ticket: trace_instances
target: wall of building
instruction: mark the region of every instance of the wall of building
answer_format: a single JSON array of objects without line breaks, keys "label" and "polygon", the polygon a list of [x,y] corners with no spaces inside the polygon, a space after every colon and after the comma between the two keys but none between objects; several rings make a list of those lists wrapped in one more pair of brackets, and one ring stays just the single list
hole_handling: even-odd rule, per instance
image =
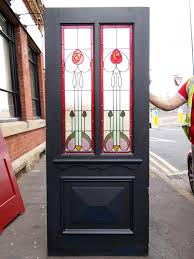
[{"label": "wall of building", "polygon": [[[36,45],[35,38],[32,38],[26,29],[15,16],[9,5],[4,1],[0,8],[0,13],[14,29],[14,33],[16,61],[15,65],[16,71],[15,81],[18,87],[19,99],[19,107],[20,111],[19,116],[14,116],[7,118],[0,118],[0,127],[4,136],[15,173],[16,173],[23,169],[29,167],[45,149],[45,91],[44,68],[43,54],[38,45],[41,47],[40,42],[40,38],[39,36]],[[29,49],[30,49],[36,58],[36,63],[37,77],[36,79],[38,88],[38,101],[33,100],[32,80],[34,80],[31,67]],[[34,110],[33,102],[38,103],[40,108],[40,113],[35,117],[33,108]],[[0,86],[0,96],[3,92]],[[0,75],[3,73],[1,70]]]},{"label": "wall of building", "polygon": [[[11,6],[10,6],[14,13],[15,13],[18,15],[19,15],[20,22],[25,26],[28,33],[36,43],[40,50],[43,52],[44,43],[43,40],[43,31],[40,31],[38,27],[35,23],[32,17],[29,13],[29,11],[26,6],[23,0],[13,0],[15,1],[11,1]],[[34,11],[37,13],[37,12],[35,9]],[[27,1],[25,2],[29,2],[31,1]]]},{"label": "wall of building", "polygon": [[7,145],[11,160],[13,161],[20,157],[45,141],[45,129],[43,128],[39,129],[33,130],[32,131],[14,135],[6,138],[5,137]]}]

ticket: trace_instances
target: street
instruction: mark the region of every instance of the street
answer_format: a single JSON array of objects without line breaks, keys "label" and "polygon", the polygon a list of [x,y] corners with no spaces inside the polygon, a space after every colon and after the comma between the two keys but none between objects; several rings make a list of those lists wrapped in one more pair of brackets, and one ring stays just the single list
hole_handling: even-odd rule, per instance
[{"label": "street", "polygon": [[[187,173],[186,156],[190,146],[183,133],[181,128],[173,125],[166,127],[163,123],[158,129],[150,129],[150,186],[149,190],[150,210],[150,226],[149,257],[129,257],[132,259],[140,258],[159,259],[193,259],[194,249],[194,231],[192,226],[194,225],[194,198],[189,185]],[[5,229],[0,237],[0,248],[1,254],[0,258],[5,259],[43,259],[50,258],[55,259],[64,257],[47,257],[46,208],[47,210],[46,191],[46,178],[45,157],[43,157],[40,162],[30,173],[22,175],[18,181],[22,195],[25,204],[26,212],[18,217],[9,225]],[[96,258],[113,258],[112,257],[94,257]],[[128,257],[115,257],[118,258],[130,258]],[[78,258],[76,257],[65,257],[67,258]]]},{"label": "street", "polygon": [[150,150],[158,155],[174,166],[176,168],[181,171],[187,170],[187,155],[190,149],[190,144],[185,135],[181,127],[176,127],[170,128],[164,127],[160,127],[156,129],[150,129]]},{"label": "street", "polygon": [[150,128],[150,170],[151,174],[156,174],[173,187],[176,191],[187,199],[194,204],[194,198],[190,186],[188,178],[187,159],[187,155],[190,150],[190,143],[187,139],[182,129],[181,125],[178,124],[176,112],[170,112],[166,113],[161,111],[159,113],[159,126],[156,128]]},{"label": "street", "polygon": [[[133,259],[147,258],[152,259],[192,259],[194,251],[194,233],[193,229],[194,219],[194,200],[193,196],[189,199],[170,184],[171,179],[167,177],[168,183],[163,176],[152,170],[153,166],[152,161],[150,164],[150,213],[150,225],[149,257],[129,257]],[[56,259],[64,257],[47,257],[47,238],[46,211],[47,207],[46,196],[46,180],[45,157],[43,157],[38,165],[29,173],[22,176],[18,181],[22,195],[25,204],[26,212],[18,217],[9,225],[5,229],[0,237],[0,243],[1,259]],[[114,258],[109,256],[103,257],[89,257],[99,259],[109,259]],[[156,159],[154,159],[156,164],[160,165]],[[65,257],[74,259],[78,257]],[[130,258],[128,257],[115,257],[118,258]]]}]

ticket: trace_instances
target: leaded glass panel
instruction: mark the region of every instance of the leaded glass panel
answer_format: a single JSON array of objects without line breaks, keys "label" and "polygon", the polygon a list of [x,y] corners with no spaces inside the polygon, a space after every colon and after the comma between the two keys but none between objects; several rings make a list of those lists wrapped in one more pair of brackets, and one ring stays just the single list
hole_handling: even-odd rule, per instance
[{"label": "leaded glass panel", "polygon": [[103,130],[102,134],[103,148],[103,152],[130,153],[131,151],[131,93],[132,57],[131,58],[132,29],[130,25],[102,25],[101,28],[101,74],[102,78],[101,83],[101,91],[103,107],[102,112],[102,126]]},{"label": "leaded glass panel", "polygon": [[92,26],[86,26],[78,25],[70,26],[62,26],[62,76],[64,92],[63,100],[64,128],[64,147],[66,153],[70,152],[77,153],[81,152],[82,153],[93,152],[93,128],[92,124],[93,120],[92,102],[93,94],[93,83],[92,79],[93,75],[93,30]]}]

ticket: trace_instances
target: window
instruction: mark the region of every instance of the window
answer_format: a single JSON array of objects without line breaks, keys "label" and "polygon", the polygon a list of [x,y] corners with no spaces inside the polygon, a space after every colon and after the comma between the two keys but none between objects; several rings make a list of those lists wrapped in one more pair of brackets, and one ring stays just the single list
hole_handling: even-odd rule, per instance
[{"label": "window", "polygon": [[40,103],[39,87],[38,80],[38,76],[37,59],[37,55],[33,50],[33,49],[29,47],[29,61],[30,75],[31,91],[32,99],[32,103],[33,117],[39,117],[41,116]]},{"label": "window", "polygon": [[15,48],[14,33],[14,29],[6,20],[1,14],[0,16],[0,81],[1,79],[0,88],[0,120],[6,120],[15,117],[19,117],[19,97],[17,85],[18,85],[17,77],[16,64]]},{"label": "window", "polygon": [[132,130],[132,68],[132,29],[131,25],[102,25],[100,33],[101,33],[100,41],[101,51],[101,98],[102,102],[101,109],[101,127],[102,131],[101,135],[102,148],[102,152],[107,153],[127,153],[131,152]]},{"label": "window", "polygon": [[93,27],[85,25],[81,26],[63,26],[62,33],[62,69],[63,95],[63,103],[64,127],[65,153],[75,152],[78,153],[89,153],[93,152],[94,135],[94,126],[93,128],[94,118],[93,113],[94,113],[93,73]]},{"label": "window", "polygon": [[[99,59],[100,69],[100,76],[99,81],[94,84],[93,33],[93,27],[89,25],[64,25],[62,28],[62,102],[64,153],[94,153],[94,131],[97,138],[101,140],[101,153],[123,154],[132,152],[132,25],[100,25],[100,55]],[[96,122],[101,126],[100,132],[96,132],[94,126],[94,106],[100,108],[100,120]],[[94,104],[94,93],[100,93],[100,98],[97,97]]]}]

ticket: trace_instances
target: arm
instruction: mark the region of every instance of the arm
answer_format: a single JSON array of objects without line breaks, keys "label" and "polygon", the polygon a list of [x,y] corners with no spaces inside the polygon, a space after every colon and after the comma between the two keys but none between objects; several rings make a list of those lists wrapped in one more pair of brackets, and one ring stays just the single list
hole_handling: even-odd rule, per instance
[{"label": "arm", "polygon": [[170,111],[175,109],[187,102],[187,100],[185,99],[177,93],[178,94],[176,94],[172,97],[167,100],[162,100],[161,98],[150,93],[150,102],[157,107],[165,111]]}]

